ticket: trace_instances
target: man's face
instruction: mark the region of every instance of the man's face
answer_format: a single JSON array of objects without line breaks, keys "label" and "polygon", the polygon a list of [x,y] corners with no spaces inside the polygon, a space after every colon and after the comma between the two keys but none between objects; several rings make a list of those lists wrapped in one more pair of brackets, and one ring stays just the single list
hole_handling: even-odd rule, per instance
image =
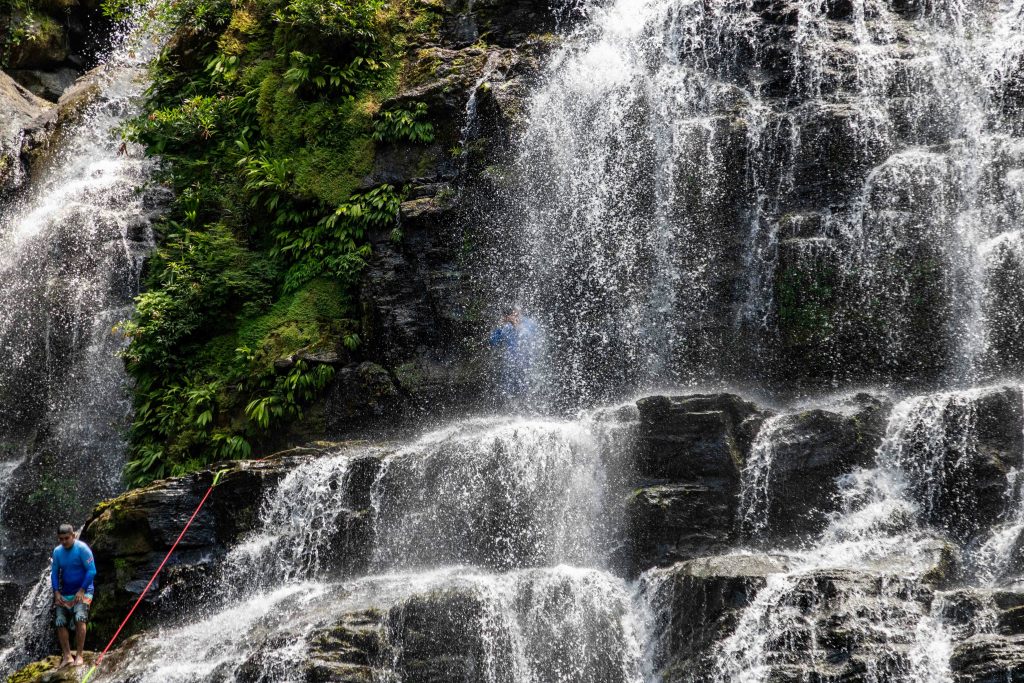
[{"label": "man's face", "polygon": [[75,539],[75,535],[72,533],[64,533],[58,535],[59,543],[66,549],[71,549],[74,543]]}]

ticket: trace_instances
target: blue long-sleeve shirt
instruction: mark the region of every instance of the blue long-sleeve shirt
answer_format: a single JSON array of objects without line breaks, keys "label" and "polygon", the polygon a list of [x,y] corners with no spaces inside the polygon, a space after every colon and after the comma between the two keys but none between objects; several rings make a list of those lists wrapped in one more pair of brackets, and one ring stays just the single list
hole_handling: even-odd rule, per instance
[{"label": "blue long-sleeve shirt", "polygon": [[96,574],[96,568],[93,554],[90,548],[82,541],[76,540],[70,550],[65,549],[62,545],[58,545],[53,552],[51,564],[51,584],[54,591],[60,590],[61,594],[66,596],[74,594],[81,590],[90,595],[94,592],[94,581]]},{"label": "blue long-sleeve shirt", "polygon": [[529,347],[533,340],[536,330],[535,322],[528,318],[524,318],[518,326],[506,322],[492,332],[488,343],[493,347],[504,347],[506,359],[517,365],[527,363],[529,359]]}]

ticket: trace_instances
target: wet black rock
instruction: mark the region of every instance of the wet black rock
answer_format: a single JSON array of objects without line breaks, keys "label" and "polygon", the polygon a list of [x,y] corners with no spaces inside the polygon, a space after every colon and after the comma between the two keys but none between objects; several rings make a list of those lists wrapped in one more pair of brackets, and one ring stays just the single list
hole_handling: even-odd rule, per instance
[{"label": "wet black rock", "polygon": [[11,626],[22,598],[23,591],[21,586],[17,582],[9,581],[0,581],[0,638],[4,635]]},{"label": "wet black rock", "polygon": [[23,181],[25,171],[20,157],[21,137],[22,131],[29,127],[32,121],[43,114],[51,106],[26,89],[4,73],[0,71],[0,121],[5,122],[0,130],[0,199],[13,190],[19,187]]},{"label": "wet black rock", "polygon": [[1016,635],[1006,636],[994,634],[979,634],[970,638],[955,648],[951,658],[951,668],[955,683],[1024,683],[1024,635]]},{"label": "wet black rock", "polygon": [[851,400],[846,413],[815,409],[780,417],[772,426],[769,443],[763,445],[770,450],[771,463],[764,482],[769,498],[766,510],[760,510],[756,513],[763,516],[758,525],[768,535],[748,540],[758,543],[776,543],[782,539],[814,536],[824,528],[830,514],[839,508],[837,479],[859,467],[869,466],[874,460],[876,451],[885,433],[886,421],[891,405],[887,400],[867,394],[860,394]]},{"label": "wet black rock", "polygon": [[635,474],[639,484],[626,505],[631,550],[628,562],[632,574],[653,565],[663,565],[724,550],[733,541],[741,472],[747,450],[762,415],[753,404],[731,394],[669,397],[655,396],[638,401],[640,424],[635,457]]},{"label": "wet black rock", "polygon": [[[733,394],[647,397],[638,402],[641,422],[635,458],[635,474],[639,483],[626,504],[631,550],[630,572],[638,572],[648,567],[722,552],[738,539],[741,480],[753,445],[769,413]],[[758,537],[743,539],[749,543],[767,545],[816,535],[824,526],[829,514],[839,508],[837,479],[858,467],[869,465],[882,438],[890,405],[886,399],[861,393],[832,411],[815,409],[776,418],[761,444],[771,461],[764,482],[752,482],[769,492],[767,509],[758,509]]]},{"label": "wet black rock", "polygon": [[682,681],[702,667],[702,659],[714,644],[734,629],[739,611],[748,606],[767,581],[767,577],[787,571],[788,563],[784,557],[765,555],[728,555],[703,558],[681,563],[646,578],[649,583],[645,588],[660,617],[654,663],[667,681]]},{"label": "wet black rock", "polygon": [[[267,672],[287,670],[287,675],[298,671],[306,683],[374,683],[375,671],[387,654],[384,615],[377,610],[367,609],[339,614],[331,624],[313,629],[311,633],[283,631],[276,633],[263,644],[256,653],[240,666],[235,679],[239,683],[259,683],[267,680]],[[298,638],[307,644],[297,658],[284,661],[276,653],[292,644]]]},{"label": "wet black rock", "polygon": [[[159,481],[101,504],[83,528],[82,537],[93,548],[97,561],[97,591],[93,609],[93,634],[100,642],[108,637],[141,592],[213,480],[214,472],[205,471],[183,477]],[[237,541],[256,524],[263,495],[300,461],[316,456],[317,450],[298,449],[261,461],[240,461],[223,465],[227,471],[181,543],[173,559],[156,581],[134,617],[129,629],[132,633],[145,628],[155,620],[177,617],[189,612],[229,546]]]},{"label": "wet black rock", "polygon": [[397,653],[396,667],[402,672],[402,680],[412,683],[445,683],[449,681],[481,682],[485,681],[486,651],[479,625],[482,621],[484,606],[481,600],[469,590],[445,589],[413,597],[392,609],[389,615],[390,630],[401,645]]},{"label": "wet black rock", "polygon": [[921,503],[926,521],[948,530],[957,539],[964,541],[993,524],[1004,511],[1011,472],[1024,466],[1024,402],[1019,388],[1003,387],[968,396],[961,400],[950,400],[937,407],[934,418],[941,426],[941,443],[929,438],[925,430],[935,430],[935,425],[927,421],[916,423],[905,437],[906,451],[901,457],[911,476],[911,493]]},{"label": "wet black rock", "polygon": [[[785,557],[764,555],[729,555],[680,563],[649,580],[654,602],[666,616],[659,622],[655,663],[666,683],[709,683],[720,680],[723,667],[728,671],[733,657],[742,657],[745,670],[757,663],[768,668],[768,681],[845,681],[863,683],[874,680],[901,680],[912,671],[914,630],[933,601],[932,589],[909,578],[840,569],[792,572]],[[737,650],[723,649],[723,640],[739,628],[745,628],[749,638]],[[750,609],[756,617],[764,609],[769,616],[750,622]],[[890,629],[876,628],[883,619]],[[877,671],[881,679],[871,678]]]}]

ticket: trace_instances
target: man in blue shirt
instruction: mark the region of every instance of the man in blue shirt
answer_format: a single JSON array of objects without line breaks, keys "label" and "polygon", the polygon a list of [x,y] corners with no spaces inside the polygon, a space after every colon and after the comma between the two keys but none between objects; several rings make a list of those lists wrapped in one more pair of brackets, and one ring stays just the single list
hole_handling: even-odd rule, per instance
[{"label": "man in blue shirt", "polygon": [[[71,524],[61,524],[58,530],[59,545],[54,549],[51,564],[51,582],[56,610],[55,626],[63,654],[61,667],[71,664],[84,665],[83,654],[90,606],[93,598],[96,569],[92,550],[83,542],[78,540]],[[74,624],[77,656],[72,657],[69,640],[69,628]]]},{"label": "man in blue shirt", "polygon": [[516,397],[525,394],[528,388],[529,371],[537,344],[536,333],[536,325],[532,319],[523,316],[521,311],[517,306],[504,309],[501,324],[491,334],[489,341],[490,346],[504,348],[504,362],[502,376],[503,388],[507,396]]}]

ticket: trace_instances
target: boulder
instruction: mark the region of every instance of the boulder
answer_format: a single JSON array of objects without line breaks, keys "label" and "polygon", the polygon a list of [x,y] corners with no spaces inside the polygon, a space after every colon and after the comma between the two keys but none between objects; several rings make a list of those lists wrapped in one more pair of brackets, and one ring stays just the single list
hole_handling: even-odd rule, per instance
[{"label": "boulder", "polygon": [[54,162],[66,136],[71,133],[89,107],[101,97],[106,76],[104,66],[99,66],[81,76],[60,97],[55,106],[49,108],[40,116],[35,119],[28,130],[21,148],[21,155],[32,177],[44,175]]},{"label": "boulder", "polygon": [[654,663],[668,681],[685,680],[688,674],[698,672],[704,665],[699,662],[713,647],[735,627],[738,613],[752,602],[756,595],[766,584],[768,577],[788,571],[789,563],[783,556],[737,554],[707,557],[683,562],[645,576],[647,599],[655,613],[658,632],[653,635],[657,648],[654,654]]},{"label": "boulder", "polygon": [[480,626],[484,617],[484,603],[472,591],[458,588],[446,588],[415,596],[392,608],[388,616],[389,631],[394,634],[394,642],[402,644],[396,651],[395,668],[402,673],[402,680],[408,683],[443,683],[449,681],[461,681],[473,683],[486,681],[485,663],[487,651]]},{"label": "boulder", "polygon": [[929,397],[909,415],[900,435],[901,445],[897,463],[908,475],[911,494],[921,506],[923,516],[927,522],[945,529],[957,540],[964,541],[991,527],[1003,514],[1012,471],[1024,467],[1024,401],[1018,387],[998,387],[990,389]]},{"label": "boulder", "polygon": [[813,409],[777,417],[762,427],[755,445],[764,461],[750,466],[762,465],[763,471],[755,472],[748,468],[746,486],[765,490],[764,499],[743,509],[744,514],[753,516],[757,520],[744,520],[744,531],[756,530],[758,537],[749,540],[775,545],[781,540],[796,537],[808,538],[817,535],[825,526],[831,513],[840,508],[838,478],[857,468],[870,466],[885,433],[886,421],[891,405],[886,399],[868,394],[858,394],[850,400],[846,412]]},{"label": "boulder", "polygon": [[24,170],[20,157],[20,151],[22,132],[30,126],[31,122],[45,113],[50,105],[19,84],[6,74],[0,71],[0,130],[0,198],[21,185],[24,175]]},{"label": "boulder", "polygon": [[52,70],[13,70],[10,75],[35,95],[51,102],[57,102],[65,91],[72,86],[81,73],[72,67],[63,67]]},{"label": "boulder", "polygon": [[1011,635],[987,634],[978,634],[957,645],[952,654],[950,665],[955,683],[1024,683],[1024,634]]},{"label": "boulder", "polygon": [[[791,562],[783,557],[763,555],[728,555],[685,562],[647,578],[658,625],[654,663],[665,682],[710,682],[720,680],[721,666],[765,666],[769,681],[841,681],[902,680],[912,671],[917,624],[928,615],[933,595],[929,587],[892,575],[841,569],[794,571]],[[733,645],[722,647],[739,629],[745,629]],[[884,678],[871,678],[869,672],[881,672]]]},{"label": "boulder", "polygon": [[641,424],[636,466],[638,476],[653,479],[688,480],[699,478],[713,479],[734,490],[738,490],[739,479],[758,413],[755,405],[733,394],[697,394],[686,396],[651,396],[637,402]]},{"label": "boulder", "polygon": [[50,16],[40,13],[33,13],[22,20],[21,27],[25,34],[25,38],[17,43],[10,45],[9,66],[13,69],[43,69],[57,67],[67,60],[70,53],[70,46],[67,34],[62,23]]},{"label": "boulder", "polygon": [[[92,637],[101,642],[108,638],[139,595],[199,503],[213,479],[213,471],[205,471],[174,479],[162,480],[99,505],[85,525],[81,536],[94,550],[98,572],[97,591],[92,612]],[[231,544],[255,526],[264,494],[297,464],[319,453],[314,449],[297,449],[259,461],[235,461],[218,468],[226,470],[213,494],[195,520],[162,574],[157,578],[129,626],[127,635],[142,630],[158,620],[187,613]]]},{"label": "boulder", "polygon": [[10,628],[16,615],[22,599],[23,593],[23,587],[16,582],[3,580],[0,580],[0,639],[4,636]]},{"label": "boulder", "polygon": [[638,400],[640,423],[637,441],[634,468],[637,485],[627,502],[627,573],[635,574],[651,566],[663,566],[677,561],[720,552],[733,541],[741,472],[752,435],[762,417],[755,405],[731,394],[703,395],[655,396]]},{"label": "boulder", "polygon": [[258,683],[267,680],[268,671],[274,671],[274,663],[281,664],[278,652],[299,640],[306,644],[297,660],[288,663],[290,670],[299,672],[306,683],[372,683],[387,650],[384,614],[374,608],[342,613],[331,623],[307,633],[300,628],[294,632],[288,629],[276,632],[264,641],[238,669],[235,680],[239,683]]},{"label": "boulder", "polygon": [[97,655],[93,652],[83,652],[83,658],[86,664],[81,667],[69,667],[59,668],[61,656],[54,656],[32,663],[13,673],[7,679],[7,683],[80,683],[85,673],[94,662]]}]

